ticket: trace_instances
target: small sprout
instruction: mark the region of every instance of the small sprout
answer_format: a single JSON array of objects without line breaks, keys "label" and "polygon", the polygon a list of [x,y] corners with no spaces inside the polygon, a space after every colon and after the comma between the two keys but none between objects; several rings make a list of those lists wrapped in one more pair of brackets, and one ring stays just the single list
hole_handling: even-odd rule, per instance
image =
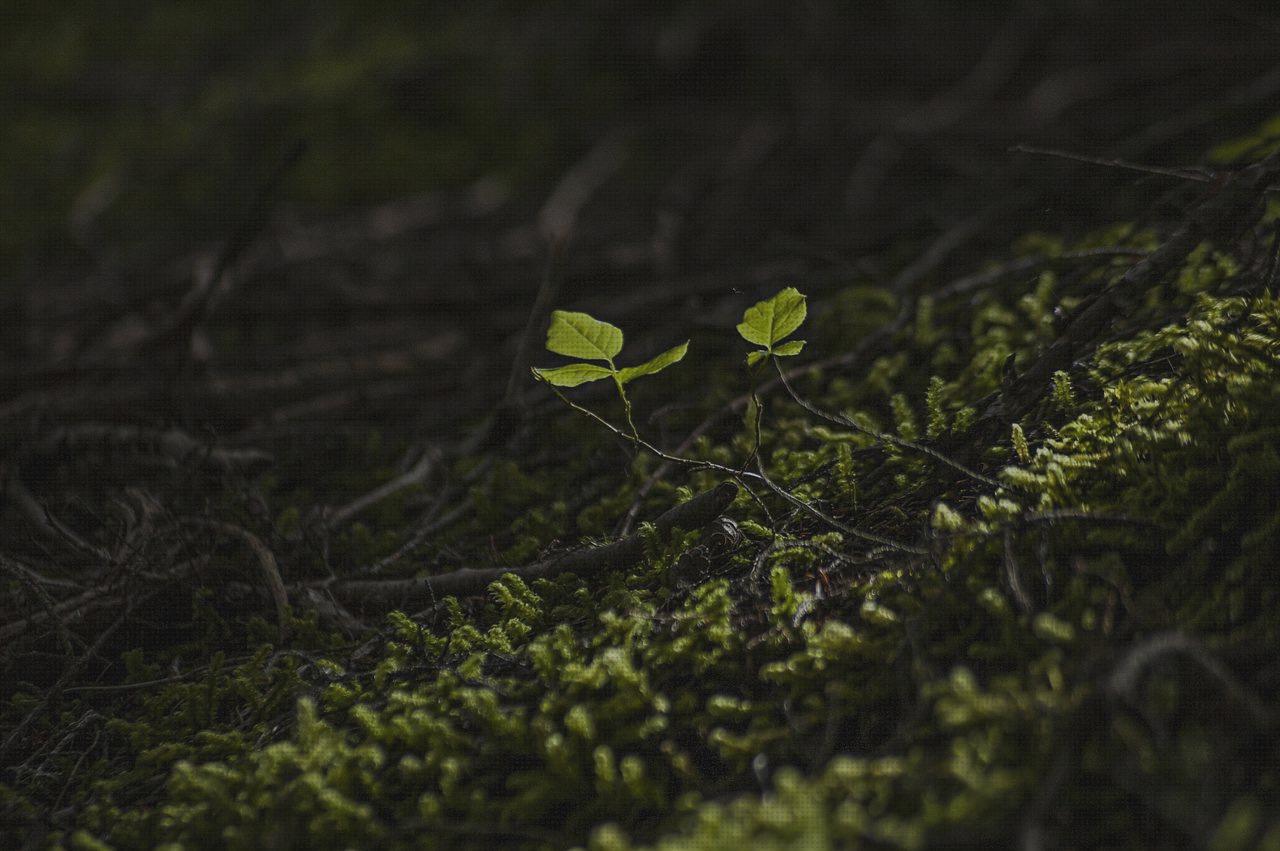
[{"label": "small sprout", "polygon": [[[687,354],[688,340],[639,365],[620,368],[612,360],[622,349],[624,337],[622,330],[585,313],[556,310],[552,314],[545,347],[551,352],[585,360],[553,368],[531,368],[535,377],[557,387],[571,387],[611,377],[622,401],[631,436],[639,443],[640,438],[633,422],[631,405],[624,386],[636,378],[657,373],[680,361]],[[584,361],[602,361],[603,365]]]},{"label": "small sprout", "polygon": [[558,387],[572,387],[598,380],[611,377],[621,386],[639,377],[656,373],[681,360],[687,352],[688,341],[672,348],[640,365],[618,368],[612,359],[621,352],[624,338],[621,329],[596,319],[585,313],[558,310],[553,312],[545,346],[551,352],[567,356],[604,362],[604,366],[582,361],[555,368],[533,368],[534,376]]},{"label": "small sprout", "polygon": [[738,324],[737,331],[746,341],[764,347],[747,354],[747,365],[752,366],[768,356],[782,357],[799,355],[805,344],[804,340],[782,341],[800,327],[807,315],[806,297],[792,286],[784,289],[771,298],[760,302],[745,311],[742,322]]}]

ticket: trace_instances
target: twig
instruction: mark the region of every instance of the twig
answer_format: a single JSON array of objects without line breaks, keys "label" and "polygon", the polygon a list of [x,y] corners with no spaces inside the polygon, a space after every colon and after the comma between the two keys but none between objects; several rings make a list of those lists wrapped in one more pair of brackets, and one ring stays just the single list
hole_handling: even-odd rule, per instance
[{"label": "twig", "polygon": [[1023,613],[1029,615],[1035,614],[1035,607],[1024,587],[1021,579],[1020,570],[1014,551],[1012,532],[1011,528],[1005,528],[1003,539],[1003,560],[1006,576],[1011,592]]},{"label": "twig", "polygon": [[1236,227],[1259,214],[1257,202],[1259,195],[1280,172],[1280,160],[1274,157],[1240,173],[1207,197],[1159,248],[1130,268],[1121,278],[1085,305],[1055,341],[990,403],[966,439],[975,445],[983,445],[983,441],[1027,413],[1047,389],[1053,372],[1068,368],[1078,358],[1090,351],[1104,329],[1121,313],[1119,296],[1142,291],[1163,281],[1201,241]]},{"label": "twig", "polygon": [[[399,608],[418,608],[442,596],[464,596],[483,592],[489,584],[507,574],[514,574],[527,581],[573,572],[581,573],[623,569],[642,560],[645,548],[644,537],[637,533],[603,546],[579,549],[545,561],[518,567],[465,568],[437,576],[421,579],[389,580],[362,580],[331,582],[325,585],[341,604],[358,612]],[[665,536],[678,529],[691,529],[703,526],[720,516],[738,494],[738,486],[726,482],[662,513],[654,522],[659,534]]]},{"label": "twig", "polygon": [[640,437],[632,424],[630,432],[619,428],[589,409],[575,403],[566,397],[557,389],[553,387],[553,391],[566,405],[586,415],[619,437],[630,442],[662,459],[666,462],[685,465],[697,469],[709,469],[735,477],[748,477],[755,478],[754,474],[746,473],[742,470],[733,468],[710,461],[686,458],[667,453]]},{"label": "twig", "polygon": [[562,178],[538,214],[538,230],[548,243],[570,240],[576,228],[578,216],[587,203],[624,163],[627,155],[626,142],[630,134],[625,130],[620,129],[612,132],[595,145],[584,158],[574,165]]},{"label": "twig", "polygon": [[1041,13],[1028,5],[1010,17],[991,41],[983,55],[967,74],[953,85],[894,121],[891,127],[874,137],[857,161],[845,191],[845,206],[856,214],[870,206],[891,169],[902,158],[903,148],[899,138],[903,136],[932,136],[954,126],[970,113],[995,96],[1017,67],[1036,34]]},{"label": "twig", "polygon": [[1107,691],[1131,705],[1136,704],[1138,688],[1142,674],[1162,657],[1168,655],[1182,656],[1192,661],[1222,685],[1225,691],[1245,707],[1256,722],[1265,725],[1274,720],[1273,714],[1262,701],[1237,680],[1233,674],[1204,647],[1191,637],[1179,632],[1167,632],[1152,636],[1131,647],[1115,666],[1106,683]]},{"label": "twig", "polygon": [[1104,247],[1064,253],[1054,256],[1042,255],[1017,259],[988,270],[972,274],[956,279],[945,286],[931,291],[928,295],[937,301],[948,299],[967,294],[998,282],[1004,278],[1022,274],[1060,263],[1093,259],[1122,258],[1141,258],[1150,255],[1150,250],[1138,248],[1122,248]]},{"label": "twig", "polygon": [[289,619],[289,596],[281,576],[275,556],[268,546],[255,534],[235,524],[220,521],[197,518],[185,518],[182,522],[194,525],[237,538],[249,547],[256,557],[264,583],[270,593],[275,606],[278,628],[282,644],[287,639]]},{"label": "twig", "polygon": [[36,454],[50,456],[65,452],[96,448],[112,451],[140,451],[160,456],[176,464],[195,462],[225,470],[244,468],[251,469],[272,463],[272,456],[259,450],[219,448],[199,441],[179,429],[163,431],[145,429],[130,425],[86,423],[56,429],[32,448]]},{"label": "twig", "polygon": [[358,515],[379,502],[407,488],[421,484],[427,480],[439,460],[437,453],[429,450],[423,452],[421,457],[411,469],[334,511],[326,520],[326,526],[331,529],[344,525]]},{"label": "twig", "polygon": [[828,421],[854,430],[879,441],[923,454],[975,480],[994,488],[999,489],[1006,485],[971,469],[930,447],[884,432],[880,432],[862,425],[850,418],[839,414],[834,414],[818,408],[798,395],[788,380],[776,357],[771,359],[781,382],[793,400],[808,412]]},{"label": "twig", "polygon": [[21,740],[27,729],[58,694],[75,673],[91,659],[98,655],[98,652],[126,620],[129,613],[128,610],[109,626],[101,631],[91,646],[79,657],[71,662],[60,675],[55,683],[45,692],[44,697],[13,729],[0,747],[0,760],[6,757],[14,747]]},{"label": "twig", "polygon": [[111,563],[111,557],[109,553],[85,540],[50,512],[47,507],[39,503],[15,472],[10,474],[5,485],[5,492],[9,499],[14,502],[33,525],[46,537],[60,544],[72,553],[106,564]]},{"label": "twig", "polygon": [[563,263],[567,237],[561,233],[553,236],[548,245],[548,251],[543,276],[525,327],[518,344],[503,398],[503,405],[522,407],[523,397],[522,389],[528,380],[534,344],[552,305],[557,299],[563,277]]},{"label": "twig", "polygon": [[183,358],[189,353],[191,336],[207,318],[216,304],[232,287],[228,274],[268,222],[273,197],[285,178],[306,151],[306,143],[298,140],[287,152],[258,190],[253,200],[213,261],[206,269],[196,270],[195,282],[174,312],[139,344],[139,351],[151,352],[171,343],[182,343]]},{"label": "twig", "polygon": [[1118,158],[1110,158],[1098,157],[1057,149],[1048,148],[1031,145],[1020,144],[1009,147],[1009,152],[1037,155],[1063,159],[1075,162],[1133,171],[1204,183],[1213,183],[1216,177],[1199,170],[1153,166],[1134,163]]},{"label": "twig", "polygon": [[792,505],[831,527],[841,532],[896,551],[920,555],[929,555],[927,549],[899,542],[843,523],[809,503],[797,497],[775,483],[765,473],[761,460],[758,456],[756,461],[759,478],[777,495],[781,497]]}]

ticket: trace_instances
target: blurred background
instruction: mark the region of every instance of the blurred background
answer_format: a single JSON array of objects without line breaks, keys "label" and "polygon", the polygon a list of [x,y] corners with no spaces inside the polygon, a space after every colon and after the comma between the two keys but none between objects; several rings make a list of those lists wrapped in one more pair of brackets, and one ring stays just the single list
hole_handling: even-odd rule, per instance
[{"label": "blurred background", "polygon": [[[927,250],[941,252],[940,272],[967,273],[1019,233],[1136,216],[1172,188],[1168,179],[1009,150],[1018,143],[1169,166],[1196,166],[1214,141],[1251,131],[1280,107],[1280,13],[1268,4],[1057,0],[963,4],[936,2],[500,2],[113,2],[67,0],[7,7],[0,44],[0,210],[0,403],[7,420],[61,409],[53,396],[71,383],[103,413],[113,405],[154,424],[197,421],[222,433],[300,418],[404,417],[414,429],[491,407],[541,278],[551,237],[569,235],[560,305],[595,310],[628,327],[680,322],[729,327],[744,298],[800,280],[814,296],[856,283],[887,282]],[[182,396],[173,375],[202,377],[201,391]],[[427,412],[406,398],[449,401]]]}]

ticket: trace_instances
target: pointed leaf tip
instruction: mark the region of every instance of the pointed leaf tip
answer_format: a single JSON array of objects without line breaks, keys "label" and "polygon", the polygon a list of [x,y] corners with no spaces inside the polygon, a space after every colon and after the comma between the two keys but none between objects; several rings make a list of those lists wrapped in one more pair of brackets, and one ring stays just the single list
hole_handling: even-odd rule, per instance
[{"label": "pointed leaf tip", "polygon": [[618,371],[619,380],[624,384],[636,378],[647,375],[654,374],[681,360],[687,352],[689,340],[662,353],[642,364],[624,368]]},{"label": "pointed leaf tip", "polygon": [[534,367],[532,371],[536,377],[558,387],[572,387],[609,377],[613,374],[608,368],[588,363],[575,363],[560,367],[544,369]]}]

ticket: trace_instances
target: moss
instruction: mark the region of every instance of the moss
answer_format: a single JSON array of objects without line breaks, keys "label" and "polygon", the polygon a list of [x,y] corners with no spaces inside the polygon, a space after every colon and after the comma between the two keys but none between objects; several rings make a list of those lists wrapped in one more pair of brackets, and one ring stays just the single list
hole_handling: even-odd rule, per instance
[{"label": "moss", "polygon": [[[869,547],[775,501],[743,494],[731,509],[742,540],[716,550],[705,533],[647,538],[644,561],[628,571],[526,582],[509,575],[483,598],[445,601],[416,619],[395,611],[378,634],[356,644],[300,619],[290,650],[266,646],[267,627],[198,607],[199,637],[163,655],[128,654],[129,683],[161,682],[114,704],[101,729],[113,747],[72,794],[76,816],[54,839],[62,848],[517,847],[793,848],[1006,845],[1039,830],[1083,845],[1248,847],[1279,836],[1280,776],[1273,710],[1246,664],[1280,643],[1274,571],[1280,546],[1280,298],[1254,285],[1230,247],[1204,244],[1164,286],[1144,295],[1107,341],[1047,382],[1041,403],[975,454],[999,486],[970,479],[918,453],[814,420],[796,405],[770,398],[761,424],[762,465],[772,479],[840,521],[914,548]],[[855,376],[804,375],[797,388],[819,404],[914,440],[966,436],[1004,380],[1056,336],[1056,317],[1117,276],[1112,267],[1066,279],[1046,272],[1026,287],[992,287],[966,303],[937,302],[894,335],[892,350]],[[497,461],[470,486],[474,514],[441,539],[456,555],[521,560],[581,535],[606,535],[654,464],[616,465],[616,446],[571,416],[547,425],[574,454]],[[831,337],[868,331],[869,304],[881,321],[897,312],[892,298],[855,286],[815,313]],[[1121,224],[1075,242],[1044,235],[1024,240],[1021,249],[1042,254],[1155,239]],[[6,817],[19,823],[59,793],[46,782],[0,787]],[[343,552],[369,558],[391,547],[370,530],[405,520],[399,503],[343,541]],[[1195,638],[1198,651],[1138,664],[1145,641],[1173,630]],[[647,506],[668,505],[718,480],[707,469],[653,488]],[[736,465],[752,444],[719,434],[695,444],[690,456]],[[276,521],[282,535],[300,534],[306,520],[288,509]],[[397,447],[368,445],[361,458],[384,465]],[[202,661],[166,682],[184,652]],[[10,715],[31,705],[28,691],[5,707]],[[950,348],[944,369],[933,355],[945,338]],[[470,458],[454,474],[482,469]],[[434,569],[412,558],[405,571]],[[1119,682],[1126,665],[1143,673]]]}]

